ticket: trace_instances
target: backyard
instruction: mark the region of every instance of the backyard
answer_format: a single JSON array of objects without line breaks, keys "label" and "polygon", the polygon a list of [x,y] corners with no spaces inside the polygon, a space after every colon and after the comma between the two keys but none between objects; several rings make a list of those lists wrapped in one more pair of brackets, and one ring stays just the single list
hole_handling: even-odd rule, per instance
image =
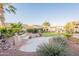
[{"label": "backyard", "polygon": [[[16,55],[23,56],[21,55],[27,56],[25,55],[30,56],[38,55],[36,52],[39,46],[50,42],[48,41],[53,38],[51,37],[36,37],[38,38],[34,38],[27,40],[28,39],[24,39],[25,43],[20,47],[18,48],[20,49],[15,49],[3,50],[1,51],[0,49],[1,54],[0,52],[0,55],[10,55],[8,56]],[[66,40],[69,48],[66,52],[71,53],[66,55],[75,55],[73,56],[77,55],[75,56],[79,55],[79,45],[70,40]],[[48,48],[50,53],[49,56],[51,54],[50,49]],[[59,39],[59,38],[58,37],[58,39]],[[52,42],[52,41],[51,40],[51,42]],[[18,44],[18,43],[17,42],[17,44]],[[56,44],[57,44],[57,43],[56,42]],[[59,43],[59,45],[60,45],[60,44]],[[66,48],[67,48],[67,47],[66,46]],[[45,51],[45,50],[44,49],[44,51]],[[58,50],[57,49],[57,51],[58,51]],[[62,49],[62,51],[63,51],[63,50]],[[12,51],[12,52],[11,53],[11,51]],[[64,53],[65,53],[65,52],[64,51]],[[19,53],[20,53],[20,54],[19,55]],[[63,55],[64,55],[64,54],[63,53]]]},{"label": "backyard", "polygon": [[[72,19],[71,17],[67,20],[68,19],[64,19],[61,17],[68,17],[74,14],[71,14],[72,12],[64,16],[62,15],[63,13],[62,14],[63,9],[62,8],[64,8],[67,5],[62,4],[32,4],[8,4],[0,3],[0,55],[2,56],[6,55],[4,56],[76,56],[78,55],[79,57],[79,20],[69,20],[70,18]],[[75,7],[73,6],[74,9],[71,8],[73,7],[70,8],[67,6],[68,10],[67,10],[65,8],[64,10],[68,12],[68,11],[69,10],[70,11],[72,9],[74,12]],[[57,12],[60,10],[59,9],[60,9],[61,14]],[[58,5],[59,6],[62,7],[58,9]],[[16,6],[20,6],[19,5],[24,7],[18,7]],[[6,11],[10,13],[5,13],[3,12],[7,12]],[[10,15],[8,14],[12,14],[15,16]],[[78,10],[79,12],[79,9],[76,9],[76,11]],[[57,7],[52,7],[52,6],[56,6]],[[43,18],[47,18],[47,20],[45,19]],[[57,8],[56,10],[53,9]],[[69,4],[70,6],[72,5],[70,4]],[[40,9],[38,7],[39,5]],[[56,18],[54,18],[55,15]],[[26,8],[29,7],[28,9]],[[78,8],[77,6],[76,8]],[[60,18],[59,16],[60,14]],[[52,17],[53,16],[53,19]]]}]

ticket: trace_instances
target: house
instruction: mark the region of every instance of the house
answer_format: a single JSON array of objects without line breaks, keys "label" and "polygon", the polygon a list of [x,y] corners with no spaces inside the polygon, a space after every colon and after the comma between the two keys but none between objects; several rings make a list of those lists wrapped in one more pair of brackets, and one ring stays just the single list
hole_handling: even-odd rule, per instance
[{"label": "house", "polygon": [[56,27],[54,25],[53,27],[49,27],[48,30],[50,32],[55,32],[56,31]]},{"label": "house", "polygon": [[56,32],[63,33],[65,31],[63,26],[51,26],[53,27],[49,27],[48,30],[50,32]]},{"label": "house", "polygon": [[75,23],[74,32],[79,32],[79,22],[77,22]]}]

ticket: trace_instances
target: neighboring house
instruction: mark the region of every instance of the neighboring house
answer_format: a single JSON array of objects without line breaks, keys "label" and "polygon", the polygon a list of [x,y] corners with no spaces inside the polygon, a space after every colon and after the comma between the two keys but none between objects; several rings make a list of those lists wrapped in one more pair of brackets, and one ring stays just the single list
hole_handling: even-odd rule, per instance
[{"label": "neighboring house", "polygon": [[74,32],[79,32],[79,22],[76,22],[74,29]]},{"label": "neighboring house", "polygon": [[58,29],[57,32],[64,33],[62,32],[66,32],[65,31],[63,26],[58,26],[57,29]]},{"label": "neighboring house", "polygon": [[56,27],[52,26],[54,27],[50,27],[48,28],[49,30],[47,31],[51,32],[55,32],[56,31]]},{"label": "neighboring house", "polygon": [[53,27],[49,27],[48,30],[50,32],[56,32],[63,33],[65,31],[63,26],[51,26]]},{"label": "neighboring house", "polygon": [[42,26],[44,32],[45,30],[46,32],[49,31],[49,27],[47,26]]}]

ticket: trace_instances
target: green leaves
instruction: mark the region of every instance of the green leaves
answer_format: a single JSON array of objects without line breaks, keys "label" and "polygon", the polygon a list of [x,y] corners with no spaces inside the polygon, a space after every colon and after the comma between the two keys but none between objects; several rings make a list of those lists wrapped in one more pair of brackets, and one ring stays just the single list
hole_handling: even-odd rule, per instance
[{"label": "green leaves", "polygon": [[[47,43],[47,44],[44,43],[44,44],[38,46],[38,48],[37,48],[37,54],[42,56],[64,56],[64,55],[67,55],[68,54],[66,48],[67,48],[67,43],[63,37],[56,36],[56,37],[52,38],[52,41],[51,42],[52,42],[52,44],[49,44]],[[50,42],[49,43],[50,43]]]},{"label": "green leaves", "polygon": [[50,23],[46,21],[42,24],[45,26],[50,26]]},{"label": "green leaves", "polygon": [[22,29],[23,28],[21,23],[12,23],[11,25],[10,23],[10,28],[12,28],[15,33],[19,33]]},{"label": "green leaves", "polygon": [[15,33],[17,33],[21,32],[22,28],[22,27],[21,23],[11,23],[8,28],[7,26],[4,28],[0,28],[0,32],[5,36],[3,37],[11,37],[15,35]]},{"label": "green leaves", "polygon": [[70,22],[69,22],[64,26],[64,30],[65,29],[67,33],[73,33],[76,25],[76,22],[74,21]]},{"label": "green leaves", "polygon": [[5,9],[7,12],[16,14],[16,9],[13,5],[9,4],[6,4],[7,6]]},{"label": "green leaves", "polygon": [[65,48],[60,46],[61,45],[55,45],[46,44],[39,46],[39,48],[37,50],[37,54],[43,56],[58,56],[63,55],[64,57],[65,53]]},{"label": "green leaves", "polygon": [[39,31],[39,29],[33,28],[29,29],[27,29],[27,32],[30,33],[38,33]]}]

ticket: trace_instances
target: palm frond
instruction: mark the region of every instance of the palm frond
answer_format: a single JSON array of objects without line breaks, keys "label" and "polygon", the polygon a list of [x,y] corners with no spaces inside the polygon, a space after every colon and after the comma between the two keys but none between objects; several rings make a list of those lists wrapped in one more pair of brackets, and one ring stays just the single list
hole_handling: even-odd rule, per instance
[{"label": "palm frond", "polygon": [[8,10],[10,9],[5,8],[6,11],[10,13],[12,13]]},{"label": "palm frond", "polygon": [[12,9],[16,10],[16,8],[12,5],[7,6]]},{"label": "palm frond", "polygon": [[7,12],[16,14],[16,9],[13,5],[9,4],[6,4],[7,6],[5,9]]},{"label": "palm frond", "polygon": [[16,14],[15,10],[11,8],[8,10],[12,13]]}]

